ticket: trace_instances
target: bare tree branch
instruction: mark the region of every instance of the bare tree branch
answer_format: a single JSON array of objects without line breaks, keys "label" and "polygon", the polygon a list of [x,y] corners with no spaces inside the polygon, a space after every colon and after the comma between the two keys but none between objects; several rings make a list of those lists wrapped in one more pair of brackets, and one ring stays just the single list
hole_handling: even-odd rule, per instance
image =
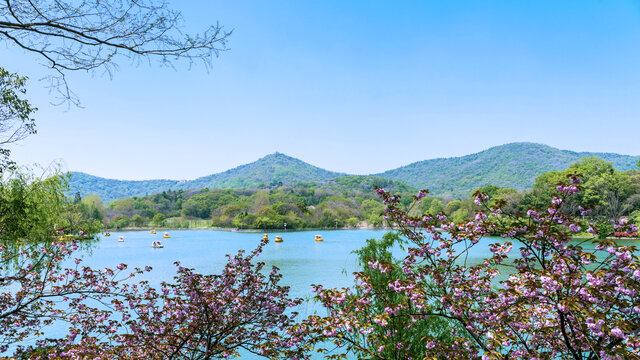
[{"label": "bare tree branch", "polygon": [[70,90],[65,76],[67,72],[80,70],[91,71],[102,69],[111,76],[117,68],[116,60],[121,57],[139,62],[142,58],[155,59],[163,66],[173,66],[174,61],[185,60],[190,64],[201,61],[208,69],[212,60],[225,50],[230,31],[226,31],[217,23],[199,34],[182,34],[183,19],[180,12],[170,9],[165,0],[65,0],[3,0],[0,4],[0,40],[39,56],[43,64],[53,70],[54,74],[49,77],[50,87],[58,92],[62,101],[78,104],[78,100]]}]

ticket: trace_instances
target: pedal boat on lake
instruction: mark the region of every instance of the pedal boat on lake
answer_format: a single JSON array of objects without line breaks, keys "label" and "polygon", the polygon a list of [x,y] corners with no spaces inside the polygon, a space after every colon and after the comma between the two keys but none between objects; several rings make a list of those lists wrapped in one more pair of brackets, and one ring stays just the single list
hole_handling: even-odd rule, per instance
[{"label": "pedal boat on lake", "polygon": [[118,242],[124,242],[124,240],[123,236],[120,236],[118,240]]},{"label": "pedal boat on lake", "polygon": [[109,232],[105,232],[104,235],[105,237],[109,237],[110,235],[110,233]]},{"label": "pedal boat on lake", "polygon": [[283,242],[283,238],[280,236],[276,236],[274,242],[278,243]]},{"label": "pedal boat on lake", "polygon": [[151,230],[150,233],[151,234],[155,235],[156,234],[156,230]]},{"label": "pedal boat on lake", "polygon": [[321,235],[315,235],[315,241],[318,242],[322,242],[323,240],[323,239]]},{"label": "pedal boat on lake", "polygon": [[264,234],[263,236],[263,240],[268,240],[268,234]]},{"label": "pedal boat on lake", "polygon": [[167,233],[169,232],[165,232],[163,236],[163,238],[170,238],[169,234]]},{"label": "pedal boat on lake", "polygon": [[162,248],[165,246],[158,241],[156,243],[155,241],[153,242],[151,247],[154,248]]}]

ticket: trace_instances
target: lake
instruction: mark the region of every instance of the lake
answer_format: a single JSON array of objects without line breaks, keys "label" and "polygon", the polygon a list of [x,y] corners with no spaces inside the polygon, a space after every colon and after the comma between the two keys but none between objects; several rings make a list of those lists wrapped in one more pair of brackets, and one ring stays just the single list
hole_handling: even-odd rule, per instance
[{"label": "lake", "polygon": [[[157,287],[162,281],[171,282],[176,272],[175,262],[179,261],[182,266],[193,268],[198,272],[206,274],[219,273],[226,263],[226,254],[235,254],[241,249],[248,251],[255,249],[262,239],[263,233],[204,230],[174,230],[169,232],[170,238],[164,239],[160,230],[155,236],[146,231],[112,232],[110,237],[101,236],[88,250],[79,250],[72,258],[83,257],[82,265],[98,269],[106,267],[114,268],[121,263],[127,264],[129,268],[151,266],[154,270],[136,278],[139,280],[148,280],[152,286]],[[291,296],[308,299],[312,294],[310,284],[321,284],[326,288],[351,286],[353,282],[353,272],[357,270],[356,257],[352,252],[364,246],[367,239],[373,238],[380,239],[388,230],[327,230],[321,231],[268,232],[270,242],[264,247],[263,252],[257,259],[266,263],[267,270],[276,265],[283,275],[281,285],[291,286]],[[481,261],[485,256],[489,256],[488,246],[479,246],[474,248],[469,261]],[[315,311],[324,314],[318,305],[312,302],[304,302],[297,310],[303,315],[311,314]],[[63,336],[67,329],[63,323],[49,327],[46,331],[47,335],[54,337]],[[165,248],[151,248],[153,241],[161,241]],[[284,241],[278,244],[273,241],[276,235],[283,236]],[[324,242],[314,242],[315,234],[321,234]],[[404,252],[397,247],[393,253],[402,258]],[[241,357],[246,360],[261,358],[248,354]],[[22,344],[33,344],[33,339]],[[122,235],[124,242],[117,241]]]},{"label": "lake", "polygon": [[[112,268],[121,263],[128,264],[129,268],[150,266],[154,269],[144,279],[156,286],[163,281],[170,281],[174,275],[176,268],[173,262],[180,261],[181,265],[192,268],[203,274],[218,273],[226,263],[225,254],[235,254],[240,248],[251,252],[260,242],[264,233],[235,232],[207,230],[175,230],[169,232],[171,238],[163,239],[160,231],[154,236],[147,231],[113,232],[110,237],[101,237],[92,249],[91,253],[85,253],[83,264],[96,268],[108,267]],[[352,252],[364,246],[367,239],[373,238],[380,239],[388,230],[326,230],[321,232],[315,231],[275,232],[268,233],[270,241],[265,247],[258,260],[266,263],[267,267],[277,266],[283,275],[282,284],[291,287],[291,294],[296,297],[308,297],[311,293],[311,284],[322,284],[325,288],[351,286],[353,278],[352,272],[356,271],[356,257]],[[487,245],[481,244],[472,249],[469,260],[471,263],[480,261],[490,255]],[[151,248],[153,241],[162,241],[164,248]],[[314,237],[317,233],[323,236],[324,242],[315,242]],[[276,235],[283,236],[284,241],[278,244],[273,241]],[[504,240],[497,238],[486,238],[487,244]],[[398,248],[394,252],[399,258],[405,253]],[[124,237],[124,242],[117,242],[120,236]]]},{"label": "lake", "polygon": [[[226,254],[234,254],[241,249],[249,251],[255,249],[262,239],[263,233],[232,232],[207,230],[175,230],[169,232],[171,238],[162,239],[163,232],[153,235],[146,231],[122,232],[113,232],[110,237],[101,237],[90,253],[85,254],[83,264],[96,268],[109,267],[113,268],[121,262],[133,267],[151,266],[153,270],[144,278],[154,284],[171,280],[175,273],[176,267],[173,262],[179,261],[184,266],[194,268],[203,274],[218,273],[226,263]],[[303,297],[310,294],[310,284],[322,284],[326,287],[348,286],[352,278],[349,274],[355,270],[355,256],[351,252],[362,247],[368,238],[380,238],[387,232],[383,230],[338,230],[321,232],[324,242],[314,242],[314,236],[320,232],[277,232],[269,233],[270,242],[266,245],[258,260],[266,263],[267,267],[277,266],[283,274],[282,284],[291,286],[292,295]],[[162,241],[164,248],[151,248],[152,241]],[[273,241],[276,235],[281,235],[285,239],[281,244]],[[123,236],[125,242],[118,242],[119,236]]]},{"label": "lake", "polygon": [[[155,236],[146,231],[112,232],[110,237],[101,236],[88,251],[79,250],[72,258],[83,257],[82,265],[98,269],[106,267],[114,268],[121,263],[127,264],[129,268],[151,266],[154,270],[136,279],[149,281],[152,286],[158,286],[162,281],[171,282],[176,272],[174,262],[179,261],[182,266],[193,268],[198,272],[206,274],[219,273],[226,263],[226,254],[235,255],[240,248],[249,251],[255,249],[261,241],[263,233],[236,232],[207,230],[174,230],[169,232],[170,238],[164,239],[160,230]],[[308,298],[311,294],[311,284],[321,284],[325,287],[336,287],[351,286],[353,277],[351,273],[356,270],[356,257],[351,251],[361,248],[369,238],[381,238],[387,230],[327,230],[320,232],[316,231],[286,232],[268,232],[270,241],[264,248],[263,253],[256,259],[266,263],[266,268],[270,269],[272,265],[278,267],[283,275],[281,285],[291,286],[291,297]],[[46,331],[49,336],[63,336],[67,328],[61,324],[50,328]],[[306,302],[297,310],[303,314],[310,314],[318,307],[310,302]],[[161,241],[165,248],[151,248],[153,241]],[[315,234],[322,234],[324,242],[314,242]],[[284,241],[278,244],[273,241],[276,235],[283,236]],[[247,355],[241,359],[258,359],[258,357]],[[33,339],[23,344],[33,344]],[[117,241],[122,235],[124,242]]]},{"label": "lake", "polygon": [[[234,254],[241,249],[251,251],[260,243],[263,233],[232,232],[207,230],[175,230],[169,232],[171,238],[162,239],[162,232],[152,236],[148,231],[113,232],[110,237],[101,237],[89,251],[82,251],[77,254],[85,258],[82,264],[99,269],[105,267],[115,268],[120,263],[128,264],[129,268],[151,266],[154,270],[140,278],[148,281],[155,287],[163,281],[171,282],[176,270],[174,262],[179,261],[183,266],[195,268],[198,272],[206,274],[219,273],[226,263],[225,254]],[[356,271],[356,257],[352,252],[360,248],[371,238],[380,239],[388,230],[342,230],[326,231],[274,232],[268,233],[270,240],[257,260],[265,262],[268,269],[273,265],[279,267],[283,276],[281,284],[291,286],[291,296],[306,298],[312,296],[310,284],[321,284],[326,288],[351,286],[353,278],[352,272]],[[476,263],[489,256],[488,244],[505,240],[500,238],[487,238],[472,249],[467,260],[471,263]],[[305,302],[298,310],[301,314],[306,315],[318,310],[318,306],[310,302]],[[61,335],[65,329],[56,327],[48,335]],[[152,241],[162,241],[164,248],[151,248]],[[314,242],[314,236],[319,233],[323,235],[324,242]],[[283,236],[285,242],[279,243],[273,242],[277,234]],[[399,257],[403,256],[403,251],[395,248],[394,252]],[[501,276],[506,276],[510,270],[507,267]],[[243,356],[242,359],[255,359],[251,356]],[[117,241],[120,236],[124,237],[124,242]],[[512,255],[518,254],[517,249]]]}]

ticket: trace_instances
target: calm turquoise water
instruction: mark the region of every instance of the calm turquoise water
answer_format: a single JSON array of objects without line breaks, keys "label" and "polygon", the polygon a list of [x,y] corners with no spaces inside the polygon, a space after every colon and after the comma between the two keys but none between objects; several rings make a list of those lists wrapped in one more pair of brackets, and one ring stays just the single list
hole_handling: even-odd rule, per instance
[{"label": "calm turquoise water", "polygon": [[[151,266],[153,270],[137,280],[148,280],[152,286],[158,286],[162,281],[171,282],[176,272],[174,262],[179,261],[182,266],[190,267],[203,274],[219,273],[226,263],[226,254],[235,255],[240,248],[249,251],[255,249],[261,241],[263,233],[249,233],[203,230],[169,231],[171,237],[167,239],[162,238],[163,231],[152,236],[148,231],[120,232],[112,232],[110,237],[101,237],[90,250],[76,253],[74,257],[83,257],[82,265],[98,269],[106,267],[114,268],[121,263],[127,264],[129,268]],[[272,265],[279,267],[283,276],[281,284],[291,286],[291,296],[308,299],[311,295],[311,284],[321,284],[325,287],[342,287],[351,285],[353,277],[351,273],[356,270],[356,256],[350,252],[362,247],[368,238],[381,238],[387,231],[379,230],[339,230],[318,232],[275,232],[269,233],[270,242],[266,245],[258,260],[266,263],[266,268],[270,269]],[[63,336],[66,332],[66,327],[62,324],[46,329],[46,334],[52,337]],[[317,305],[311,302],[306,302],[297,310],[302,314],[310,314],[317,310]],[[151,248],[153,241],[161,241],[165,248]],[[283,235],[284,243],[273,243],[276,235]],[[315,242],[314,238],[315,234],[322,234],[324,242]],[[250,355],[244,355],[241,359],[263,359]],[[35,339],[31,339],[23,344],[32,344]],[[120,235],[125,239],[122,243],[118,241]]]},{"label": "calm turquoise water", "polygon": [[[153,236],[148,231],[122,232],[111,233],[111,237],[102,237],[96,244],[90,254],[85,253],[83,264],[96,268],[108,267],[113,268],[122,262],[132,267],[151,266],[154,270],[144,278],[154,284],[171,280],[175,273],[174,262],[178,261],[184,266],[194,268],[199,272],[205,274],[218,273],[226,263],[226,254],[235,254],[240,248],[250,252],[258,245],[264,233],[250,233],[202,230],[169,231],[170,239],[163,239],[161,232]],[[314,237],[318,232],[305,231],[301,232],[268,232],[270,241],[265,247],[258,260],[266,263],[267,267],[277,266],[283,275],[282,284],[291,287],[291,295],[298,297],[308,297],[311,293],[311,284],[322,284],[325,288],[351,286],[353,277],[352,272],[356,271],[356,256],[351,252],[361,248],[369,238],[379,239],[385,234],[386,230],[339,230],[321,232],[324,242],[315,242]],[[468,263],[476,263],[489,256],[488,243],[504,241],[497,238],[487,238],[485,243],[474,247],[467,258]],[[151,248],[153,241],[162,241],[164,248]],[[273,243],[276,235],[283,235],[284,243]],[[399,249],[393,249],[397,257],[404,257],[404,252]],[[124,237],[124,242],[117,242],[120,236]]]},{"label": "calm turquoise water", "polygon": [[[155,236],[146,231],[112,233],[110,237],[101,237],[90,250],[80,253],[84,259],[83,264],[94,268],[113,267],[121,263],[134,267],[150,266],[154,269],[143,277],[153,285],[158,285],[163,281],[171,282],[176,270],[174,262],[178,261],[184,266],[191,267],[204,274],[217,273],[221,270],[226,262],[225,254],[234,254],[241,249],[251,251],[258,245],[262,237],[262,233],[246,233],[204,230],[170,231],[171,238],[163,240],[161,231]],[[265,262],[268,269],[273,265],[279,267],[283,276],[281,284],[291,286],[291,296],[307,298],[311,296],[311,284],[322,284],[325,288],[351,286],[353,277],[352,272],[356,271],[356,256],[351,252],[362,247],[368,238],[380,238],[387,232],[383,230],[340,230],[321,232],[324,242],[314,242],[314,235],[319,232],[269,232],[270,240],[257,260]],[[473,248],[467,259],[468,264],[478,263],[490,255],[488,244],[505,240],[498,238],[487,238]],[[311,302],[306,302],[297,310],[304,316],[320,309]],[[65,328],[58,327],[50,329],[49,336],[63,335]],[[157,249],[151,247],[153,241],[161,240],[165,248]],[[282,235],[285,240],[281,243],[274,243],[275,235]],[[396,256],[402,257],[404,252],[399,249],[395,249]],[[512,270],[505,268],[502,276],[506,276]],[[256,357],[243,355],[242,359],[252,359]],[[120,236],[124,237],[124,242],[117,242]],[[518,254],[516,249],[511,255]]]},{"label": "calm turquoise water", "polygon": [[[174,262],[180,261],[181,265],[194,268],[199,272],[207,274],[220,272],[226,262],[225,254],[234,254],[241,249],[250,251],[258,245],[262,237],[263,233],[246,233],[204,230],[169,231],[171,238],[163,240],[161,231],[154,235],[141,231],[111,233],[111,237],[102,237],[93,249],[92,253],[86,255],[83,264],[96,268],[109,267],[113,268],[121,262],[133,267],[153,266],[152,272],[145,277],[152,285],[171,280],[175,273]],[[356,256],[351,252],[361,248],[369,238],[380,238],[387,232],[383,230],[339,230],[321,232],[324,242],[314,242],[314,236],[319,232],[275,232],[269,233],[270,242],[266,245],[258,260],[266,263],[267,267],[277,266],[283,275],[282,284],[291,286],[291,295],[295,297],[309,298],[312,294],[310,284],[321,284],[326,288],[351,286],[353,282],[352,272],[356,271]],[[468,262],[481,261],[484,257],[489,255],[488,246],[477,246]],[[317,304],[306,302],[297,310],[304,316],[315,312],[324,314]],[[151,248],[151,243],[158,239],[165,245],[162,249]],[[283,235],[284,243],[273,243],[276,235]],[[250,354],[246,354],[241,359],[260,359]],[[403,251],[395,248],[398,257],[403,256]],[[119,235],[124,237],[124,242],[118,242]]]},{"label": "calm turquoise water", "polygon": [[[111,237],[102,237],[90,254],[85,254],[83,264],[96,268],[114,267],[120,263],[139,267],[150,266],[154,269],[145,279],[154,284],[171,280],[175,273],[176,267],[173,262],[179,261],[183,266],[195,268],[198,272],[206,274],[218,273],[226,263],[226,254],[234,254],[241,249],[252,251],[260,242],[263,234],[202,230],[169,231],[171,238],[163,240],[161,231],[156,235],[152,235],[145,231],[111,233]],[[322,231],[324,242],[314,242],[314,236],[319,232],[305,232],[269,233],[270,242],[265,247],[258,260],[266,263],[268,268],[276,265],[283,274],[282,284],[291,286],[292,295],[304,297],[310,293],[310,284],[322,284],[326,287],[349,286],[353,276],[347,276],[343,270],[350,274],[355,270],[355,256],[351,252],[362,247],[368,238],[380,238],[386,232],[373,230],[343,231]],[[164,248],[151,248],[152,241],[162,241]],[[276,235],[283,235],[284,243],[273,243]],[[124,237],[124,242],[118,242],[119,235]]]}]

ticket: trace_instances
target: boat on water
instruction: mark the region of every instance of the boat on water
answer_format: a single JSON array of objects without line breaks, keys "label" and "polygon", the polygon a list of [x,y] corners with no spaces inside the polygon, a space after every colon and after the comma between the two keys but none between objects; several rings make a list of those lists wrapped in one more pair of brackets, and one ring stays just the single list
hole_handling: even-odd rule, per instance
[{"label": "boat on water", "polygon": [[110,233],[109,232],[105,232],[104,235],[105,237],[109,237],[110,235]]},{"label": "boat on water", "polygon": [[151,247],[154,248],[162,248],[165,246],[158,241],[155,241],[153,242]]},{"label": "boat on water", "polygon": [[280,236],[276,236],[274,242],[280,243],[278,242],[283,242],[283,238]]},{"label": "boat on water", "polygon": [[163,238],[170,238],[169,234],[167,233],[169,232],[165,232],[163,236]]},{"label": "boat on water", "polygon": [[151,230],[150,233],[151,234],[155,235],[156,234],[156,230]]},{"label": "boat on water", "polygon": [[322,242],[323,240],[323,239],[321,235],[315,235],[315,241],[318,242]]},{"label": "boat on water", "polygon": [[124,242],[124,240],[123,236],[120,236],[118,240],[118,242]]},{"label": "boat on water", "polygon": [[268,234],[264,234],[263,236],[263,240],[268,240]]}]

